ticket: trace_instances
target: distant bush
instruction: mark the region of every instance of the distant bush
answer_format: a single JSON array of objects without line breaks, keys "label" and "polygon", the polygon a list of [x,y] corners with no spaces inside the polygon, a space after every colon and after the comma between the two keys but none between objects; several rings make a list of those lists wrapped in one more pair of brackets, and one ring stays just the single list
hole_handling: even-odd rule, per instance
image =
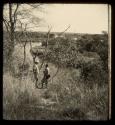
[{"label": "distant bush", "polygon": [[97,50],[98,55],[99,54],[101,59],[103,63],[103,69],[106,71],[108,71],[108,46],[109,48],[108,43],[108,36],[106,35],[104,35],[104,37],[100,43],[99,44]]},{"label": "distant bush", "polygon": [[108,36],[107,34],[104,34],[100,35],[94,35],[90,36],[86,35],[77,40],[77,44],[79,49],[77,50],[82,53],[86,51],[89,52],[96,52],[100,57],[103,63],[102,68],[103,66],[103,69],[107,71],[108,70],[107,66],[108,68]]},{"label": "distant bush", "polygon": [[94,60],[94,61],[89,62],[84,64],[82,64],[81,73],[81,77],[87,85],[88,83],[90,87],[91,86],[94,84],[97,84],[101,86],[102,85],[108,83],[108,78],[107,73],[103,70],[102,65],[103,64],[99,61]]}]

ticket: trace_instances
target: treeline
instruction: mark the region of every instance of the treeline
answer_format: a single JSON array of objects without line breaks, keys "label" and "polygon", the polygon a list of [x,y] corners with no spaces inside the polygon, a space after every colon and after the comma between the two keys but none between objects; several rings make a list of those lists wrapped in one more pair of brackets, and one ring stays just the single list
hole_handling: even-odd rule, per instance
[{"label": "treeline", "polygon": [[[23,40],[27,40],[29,43],[31,39],[32,42],[39,42],[41,39],[44,43],[44,41],[47,37],[47,32],[26,32],[28,31],[21,33],[23,32],[17,31],[15,31],[14,36],[15,36],[15,40],[17,40],[17,43],[19,39],[23,41]],[[74,33],[66,33],[64,34],[65,38],[70,39],[74,38],[78,38],[78,39],[85,36],[90,36],[91,37],[96,36],[99,37],[97,36],[102,37],[102,35],[100,34],[94,34],[90,35],[92,34],[88,34]],[[51,39],[53,37],[55,36],[55,34],[59,35],[61,33],[59,32],[53,32],[49,35]],[[8,39],[8,33],[5,31],[4,30],[5,38]]]}]

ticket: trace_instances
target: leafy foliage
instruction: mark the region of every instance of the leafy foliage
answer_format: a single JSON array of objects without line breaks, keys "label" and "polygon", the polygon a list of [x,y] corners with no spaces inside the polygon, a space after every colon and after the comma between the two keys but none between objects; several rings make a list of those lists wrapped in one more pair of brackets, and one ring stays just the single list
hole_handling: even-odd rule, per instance
[{"label": "leafy foliage", "polygon": [[101,85],[108,82],[108,76],[107,78],[108,71],[107,66],[108,68],[108,42],[107,35],[103,34],[105,35],[98,36],[100,35],[92,35],[94,36],[89,35],[85,35],[76,41],[68,40],[70,39],[57,38],[53,40],[49,41],[49,44],[47,53],[45,57],[45,59],[58,65],[61,67],[67,67],[80,68],[81,70],[81,75],[84,80],[92,83],[92,81]]},{"label": "leafy foliage", "polygon": [[3,40],[4,40],[3,47],[3,63],[5,66],[4,70],[7,70],[11,64],[12,58],[12,54],[11,56],[12,49],[11,42],[10,42],[8,34],[5,32],[4,31]]},{"label": "leafy foliage", "polygon": [[79,51],[83,53],[85,51],[92,52],[96,52],[100,57],[103,63],[103,67],[105,71],[106,70],[107,72],[108,68],[107,70],[108,64],[108,35],[106,34],[104,34],[100,36],[99,35],[87,36],[87,35],[78,40],[77,43],[79,47]]}]

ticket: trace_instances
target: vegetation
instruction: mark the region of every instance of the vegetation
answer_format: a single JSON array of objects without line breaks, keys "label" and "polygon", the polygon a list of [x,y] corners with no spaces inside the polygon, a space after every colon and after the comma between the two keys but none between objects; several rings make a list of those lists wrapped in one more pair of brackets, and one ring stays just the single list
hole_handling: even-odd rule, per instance
[{"label": "vegetation", "polygon": [[[79,39],[76,41],[68,40],[70,39],[57,38],[49,41],[49,46],[47,54],[45,55],[45,59],[61,67],[68,67],[79,68],[81,69],[81,73],[82,79],[83,77],[85,81],[88,80],[88,82],[91,81],[96,80],[96,84],[98,82],[99,86],[101,84],[108,83],[108,77],[106,77],[108,74],[108,48],[107,35],[103,35],[99,37],[100,36],[95,35],[93,36],[89,35],[85,35],[80,39]],[[39,56],[42,58],[43,54],[42,56]],[[106,81],[101,81],[104,80]]]},{"label": "vegetation", "polygon": [[[56,76],[52,79],[49,80],[48,89],[35,89],[35,83],[33,78],[32,69],[32,65],[33,61],[30,52],[30,46],[28,41],[26,47],[26,57],[25,66],[26,64],[25,70],[21,67],[23,63],[23,54],[22,47],[18,42],[13,53],[13,60],[11,64],[10,69],[6,71],[7,63],[4,63],[4,69],[3,82],[4,80],[3,89],[3,111],[4,119],[39,120],[39,119],[52,120],[107,120],[108,116],[108,70],[104,68],[104,65],[107,65],[107,47],[108,49],[107,42],[107,37],[103,35],[101,36],[89,36],[85,36],[77,40],[66,39],[60,38],[53,39],[48,42],[48,50],[45,56],[45,61],[49,63],[51,78],[56,72]],[[5,46],[4,53],[4,61],[7,60],[6,47],[10,46]],[[39,82],[43,75],[43,66],[39,75]],[[8,45],[6,36],[4,36],[4,44]],[[42,61],[44,54],[41,54],[40,57]],[[100,40],[103,38],[104,42],[100,44]],[[57,67],[59,65],[59,70],[57,73]],[[34,48],[37,49],[37,47]]]},{"label": "vegetation", "polygon": [[[61,33],[51,33],[51,28],[48,27],[49,29],[48,33],[40,32],[27,32],[28,26],[29,24],[35,25],[35,27],[40,26],[39,24],[41,20],[40,18],[34,16],[31,10],[36,9],[41,11],[41,4],[27,4],[26,7],[29,11],[24,8],[25,4],[18,4],[20,3],[13,4],[10,2],[4,6],[3,21],[4,30],[3,43],[3,83],[3,118],[9,120],[107,120],[108,118],[108,80],[108,35],[104,30],[102,35],[96,34],[92,35],[88,34],[65,33],[70,26],[65,30]],[[38,89],[41,85],[41,81],[43,77],[43,70],[46,63],[48,63],[50,70],[50,78],[48,82],[48,89]],[[40,63],[39,67],[40,71],[37,84],[38,88],[35,87],[35,80],[33,74],[33,64],[34,56],[39,56]],[[27,22],[23,22],[24,18]],[[55,38],[55,34],[59,35]],[[40,46],[42,42],[42,46]]]}]

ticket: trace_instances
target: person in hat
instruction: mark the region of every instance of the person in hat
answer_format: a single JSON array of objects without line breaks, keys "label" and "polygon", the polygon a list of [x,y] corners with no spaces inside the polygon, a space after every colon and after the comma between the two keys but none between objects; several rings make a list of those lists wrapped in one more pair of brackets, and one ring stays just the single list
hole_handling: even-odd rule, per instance
[{"label": "person in hat", "polygon": [[34,78],[36,82],[35,86],[36,85],[37,88],[38,77],[39,71],[38,65],[39,63],[39,60],[34,60],[33,68]]}]

